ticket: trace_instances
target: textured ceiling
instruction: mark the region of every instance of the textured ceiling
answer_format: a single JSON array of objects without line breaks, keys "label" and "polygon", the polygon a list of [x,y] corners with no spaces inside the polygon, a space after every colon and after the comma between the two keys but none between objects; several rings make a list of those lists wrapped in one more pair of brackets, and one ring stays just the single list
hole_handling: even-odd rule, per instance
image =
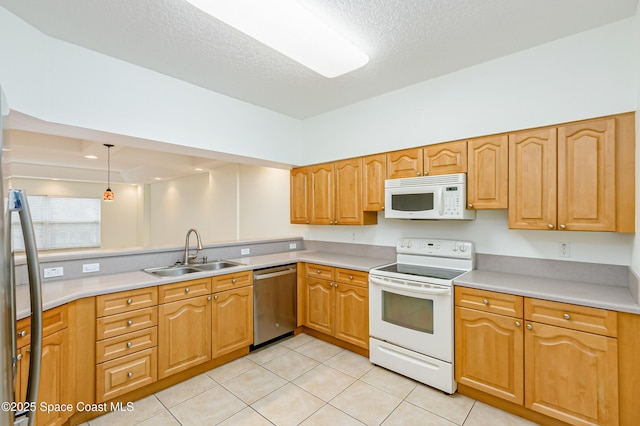
[{"label": "textured ceiling", "polygon": [[297,118],[306,118],[393,90],[627,17],[635,13],[638,0],[304,0],[298,0],[329,21],[371,57],[366,67],[333,79],[324,78],[200,11],[183,0],[0,0],[1,5],[46,34],[275,111]]}]

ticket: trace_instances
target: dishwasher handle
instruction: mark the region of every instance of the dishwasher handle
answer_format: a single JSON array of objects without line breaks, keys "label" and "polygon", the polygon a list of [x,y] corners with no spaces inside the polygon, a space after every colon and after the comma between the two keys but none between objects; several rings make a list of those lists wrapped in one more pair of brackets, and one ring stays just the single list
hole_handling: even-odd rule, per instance
[{"label": "dishwasher handle", "polygon": [[298,271],[295,266],[292,266],[287,269],[283,270],[279,268],[272,272],[264,271],[264,274],[261,270],[254,273],[254,280],[262,280],[285,275],[294,274]]}]

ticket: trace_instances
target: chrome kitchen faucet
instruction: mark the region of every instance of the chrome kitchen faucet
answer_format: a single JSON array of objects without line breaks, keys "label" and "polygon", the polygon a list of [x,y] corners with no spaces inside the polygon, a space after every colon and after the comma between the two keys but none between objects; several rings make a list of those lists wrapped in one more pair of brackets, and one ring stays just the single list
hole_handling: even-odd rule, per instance
[{"label": "chrome kitchen faucet", "polygon": [[[197,257],[198,251],[203,249],[201,238],[199,232],[194,228],[192,228],[187,231],[185,243],[185,247],[183,260],[183,264],[190,264],[191,260],[195,260]],[[190,233],[195,233],[197,240],[195,255],[190,253],[189,245]]]}]

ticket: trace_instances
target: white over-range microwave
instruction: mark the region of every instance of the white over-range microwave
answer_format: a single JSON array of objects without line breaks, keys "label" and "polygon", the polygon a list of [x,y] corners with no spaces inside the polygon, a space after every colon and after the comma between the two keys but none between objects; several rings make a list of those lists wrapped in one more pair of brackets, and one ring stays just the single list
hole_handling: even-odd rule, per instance
[{"label": "white over-range microwave", "polygon": [[385,218],[404,219],[435,219],[468,220],[475,219],[475,211],[466,209],[466,173],[394,179],[385,180]]}]

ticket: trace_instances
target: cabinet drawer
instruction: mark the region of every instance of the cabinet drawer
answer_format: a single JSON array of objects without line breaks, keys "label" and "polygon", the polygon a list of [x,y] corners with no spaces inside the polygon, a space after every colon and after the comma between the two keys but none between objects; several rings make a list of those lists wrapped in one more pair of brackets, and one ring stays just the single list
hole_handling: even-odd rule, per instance
[{"label": "cabinet drawer", "polygon": [[[43,313],[43,338],[65,328],[68,326],[68,308],[66,304],[61,306],[48,310]],[[17,321],[17,347],[19,348],[30,344],[31,332],[30,334],[31,318],[29,317]]]},{"label": "cabinet drawer", "polygon": [[617,312],[596,308],[587,307],[564,303],[531,298],[525,298],[525,318],[530,321],[554,325],[576,330],[613,337],[617,337]]},{"label": "cabinet drawer", "polygon": [[104,295],[96,297],[96,317],[101,317],[153,306],[157,304],[157,286]]},{"label": "cabinet drawer", "polygon": [[166,303],[209,294],[211,293],[211,278],[204,278],[163,285],[158,287],[158,304]]},{"label": "cabinet drawer", "polygon": [[339,268],[335,268],[335,280],[338,282],[355,285],[355,286],[366,287],[368,288],[368,273],[366,272],[352,270]]},{"label": "cabinet drawer", "polygon": [[236,273],[217,276],[211,277],[212,292],[222,291],[245,286],[251,285],[253,281],[253,271],[249,270],[250,271],[245,271]]},{"label": "cabinet drawer", "polygon": [[455,305],[487,312],[519,318],[523,318],[523,297],[490,291],[469,288],[457,286],[455,288]]},{"label": "cabinet drawer", "polygon": [[145,329],[96,342],[96,363],[100,363],[156,346],[157,346],[157,326]]},{"label": "cabinet drawer", "polygon": [[316,264],[308,263],[305,265],[306,275],[311,277],[332,280],[334,279],[334,267]]},{"label": "cabinet drawer", "polygon": [[153,347],[130,355],[125,356],[100,364],[96,366],[96,402],[100,403],[111,399],[115,397],[155,382],[157,378],[156,366],[157,362],[157,348]]},{"label": "cabinet drawer", "polygon": [[97,319],[96,324],[96,340],[100,340],[113,337],[119,336],[123,334],[151,327],[157,325],[157,306],[142,309],[131,312],[127,312]]}]

